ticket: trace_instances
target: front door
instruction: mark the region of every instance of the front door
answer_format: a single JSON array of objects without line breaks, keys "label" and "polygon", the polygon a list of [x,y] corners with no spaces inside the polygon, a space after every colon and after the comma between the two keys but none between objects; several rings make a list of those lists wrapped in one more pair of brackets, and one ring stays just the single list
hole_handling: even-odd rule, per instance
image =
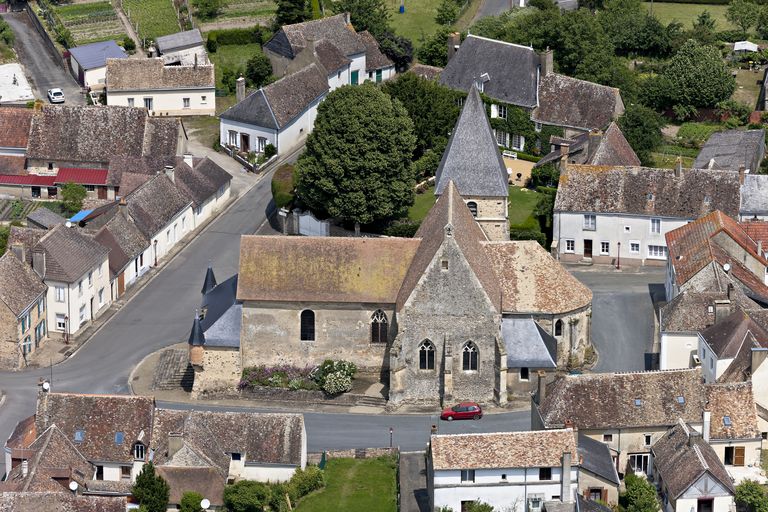
[{"label": "front door", "polygon": [[107,199],[107,188],[103,186],[99,186],[98,188],[97,186],[97,195],[98,199]]},{"label": "front door", "polygon": [[120,297],[124,294],[125,288],[125,278],[124,273],[120,273],[118,276],[118,284],[117,289],[118,297]]},{"label": "front door", "polygon": [[587,258],[592,258],[592,254],[593,250],[592,245],[592,240],[584,240],[584,257]]},{"label": "front door", "polygon": [[32,198],[40,198],[41,196],[41,188],[39,187],[33,187],[35,186],[31,187],[31,192]]},{"label": "front door", "polygon": [[241,133],[241,139],[240,150],[244,152],[249,152],[250,150],[250,146],[249,135],[244,133]]},{"label": "front door", "polygon": [[713,512],[713,499],[699,499],[697,506],[697,512]]}]

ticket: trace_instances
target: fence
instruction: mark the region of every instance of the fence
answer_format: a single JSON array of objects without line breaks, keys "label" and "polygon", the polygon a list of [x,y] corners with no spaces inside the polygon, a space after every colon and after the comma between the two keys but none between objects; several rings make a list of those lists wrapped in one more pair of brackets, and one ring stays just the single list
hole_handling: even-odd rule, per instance
[{"label": "fence", "polygon": [[[65,60],[59,52],[55,44],[37,16],[32,10],[33,9],[28,2],[25,6],[25,10],[37,32],[41,35],[43,41],[46,48],[57,63],[61,65],[66,70],[68,67]],[[46,12],[50,12],[47,9]]]}]

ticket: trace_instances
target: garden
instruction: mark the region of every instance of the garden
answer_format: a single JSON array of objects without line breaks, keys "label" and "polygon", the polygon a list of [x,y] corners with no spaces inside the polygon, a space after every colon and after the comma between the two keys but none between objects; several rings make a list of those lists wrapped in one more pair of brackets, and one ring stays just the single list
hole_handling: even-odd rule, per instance
[{"label": "garden", "polygon": [[142,40],[153,40],[160,36],[172,34],[180,30],[177,13],[171,1],[172,0],[121,0],[123,10],[130,20],[139,36]]},{"label": "garden", "polygon": [[258,387],[267,387],[282,388],[292,390],[319,390],[330,396],[336,396],[351,390],[353,377],[358,372],[355,364],[347,361],[339,360],[326,360],[321,365],[314,367],[297,367],[289,365],[267,366],[261,365],[244,369],[238,386],[239,390],[251,390]]},{"label": "garden", "polygon": [[125,36],[125,30],[112,5],[108,0],[89,3],[78,3],[62,5],[57,5],[54,9],[64,28],[69,31],[75,46],[101,41],[110,40],[122,41]]},{"label": "garden", "polygon": [[236,18],[244,18],[244,23],[253,24],[253,23],[268,24],[274,16],[276,11],[277,6],[275,0],[222,0],[221,7],[218,11],[217,16],[200,20],[204,22],[213,22],[233,19]]}]

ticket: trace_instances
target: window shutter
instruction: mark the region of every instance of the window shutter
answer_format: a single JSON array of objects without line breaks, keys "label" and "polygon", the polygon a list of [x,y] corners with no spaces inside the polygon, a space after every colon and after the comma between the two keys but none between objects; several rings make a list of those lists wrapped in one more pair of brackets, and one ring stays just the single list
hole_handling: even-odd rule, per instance
[{"label": "window shutter", "polygon": [[745,466],[745,449],[742,445],[734,448],[734,466]]},{"label": "window shutter", "polygon": [[606,503],[607,503],[607,496],[608,492],[607,489],[603,488],[602,490],[601,488],[601,500]]},{"label": "window shutter", "polygon": [[498,116],[498,105],[495,104],[491,104],[490,115],[491,118],[497,118]]}]

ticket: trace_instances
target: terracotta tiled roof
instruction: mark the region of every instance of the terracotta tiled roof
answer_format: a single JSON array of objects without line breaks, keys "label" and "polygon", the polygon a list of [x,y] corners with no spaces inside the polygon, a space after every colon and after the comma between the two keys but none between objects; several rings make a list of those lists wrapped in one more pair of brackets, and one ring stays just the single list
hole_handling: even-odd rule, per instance
[{"label": "terracotta tiled roof", "polygon": [[75,496],[68,493],[58,492],[37,493],[27,492],[7,492],[0,494],[0,512],[124,512],[126,508],[125,498],[113,497]]},{"label": "terracotta tiled roof", "polygon": [[184,66],[163,66],[163,59],[157,58],[149,59],[108,59],[106,69],[106,83],[109,91],[135,91],[201,89],[215,88],[214,65]]},{"label": "terracotta tiled roof", "polygon": [[[740,383],[719,383],[705,386],[707,403],[707,408],[711,413],[710,436],[711,440],[734,439],[752,439],[761,437],[758,425],[757,412],[751,382],[742,382]],[[728,420],[723,419],[728,416]]]},{"label": "terracotta tiled roof", "polygon": [[33,109],[8,107],[0,107],[0,147],[13,148],[26,148],[28,141]]},{"label": "terracotta tiled roof", "polygon": [[509,242],[484,242],[483,244],[498,278],[502,291],[502,306],[504,312],[561,314],[589,306],[592,300],[592,293],[589,288],[576,279],[539,244],[534,241],[511,241]]},{"label": "terracotta tiled roof", "polygon": [[755,242],[762,242],[763,254],[768,250],[768,221],[746,221],[744,222],[739,222],[739,226],[743,229],[747,236]]},{"label": "terracotta tiled roof", "polygon": [[668,491],[672,500],[676,499],[693,485],[704,473],[709,473],[731,492],[735,492],[730,476],[712,448],[693,427],[681,420],[666,432],[664,436],[653,445],[654,464]]},{"label": "terracotta tiled roof", "polygon": [[[547,387],[546,395],[539,408],[545,428],[556,428],[570,421],[578,429],[601,429],[659,427],[674,425],[679,417],[686,421],[700,423],[705,404],[701,369],[678,370],[646,372],[566,375]],[[678,398],[682,396],[682,404]]]},{"label": "terracotta tiled roof", "polygon": [[437,435],[431,435],[431,455],[434,469],[438,470],[557,467],[562,465],[563,453],[570,453],[572,465],[578,465],[576,433],[571,429],[541,431]]},{"label": "terracotta tiled roof", "polygon": [[37,302],[47,290],[47,286],[43,283],[37,274],[25,263],[19,260],[11,250],[0,256],[0,302],[4,303],[16,317],[20,317],[25,310]]},{"label": "terracotta tiled roof", "polygon": [[541,79],[538,90],[538,107],[534,109],[531,118],[535,121],[545,124],[570,127],[588,130],[593,129],[603,129],[622,112],[624,107],[619,89],[569,77],[555,73],[550,73]]},{"label": "terracotta tiled roof", "polygon": [[392,238],[369,239],[361,238],[246,236],[241,237],[239,278],[237,296],[238,300],[393,303],[418,246],[420,240]]}]

